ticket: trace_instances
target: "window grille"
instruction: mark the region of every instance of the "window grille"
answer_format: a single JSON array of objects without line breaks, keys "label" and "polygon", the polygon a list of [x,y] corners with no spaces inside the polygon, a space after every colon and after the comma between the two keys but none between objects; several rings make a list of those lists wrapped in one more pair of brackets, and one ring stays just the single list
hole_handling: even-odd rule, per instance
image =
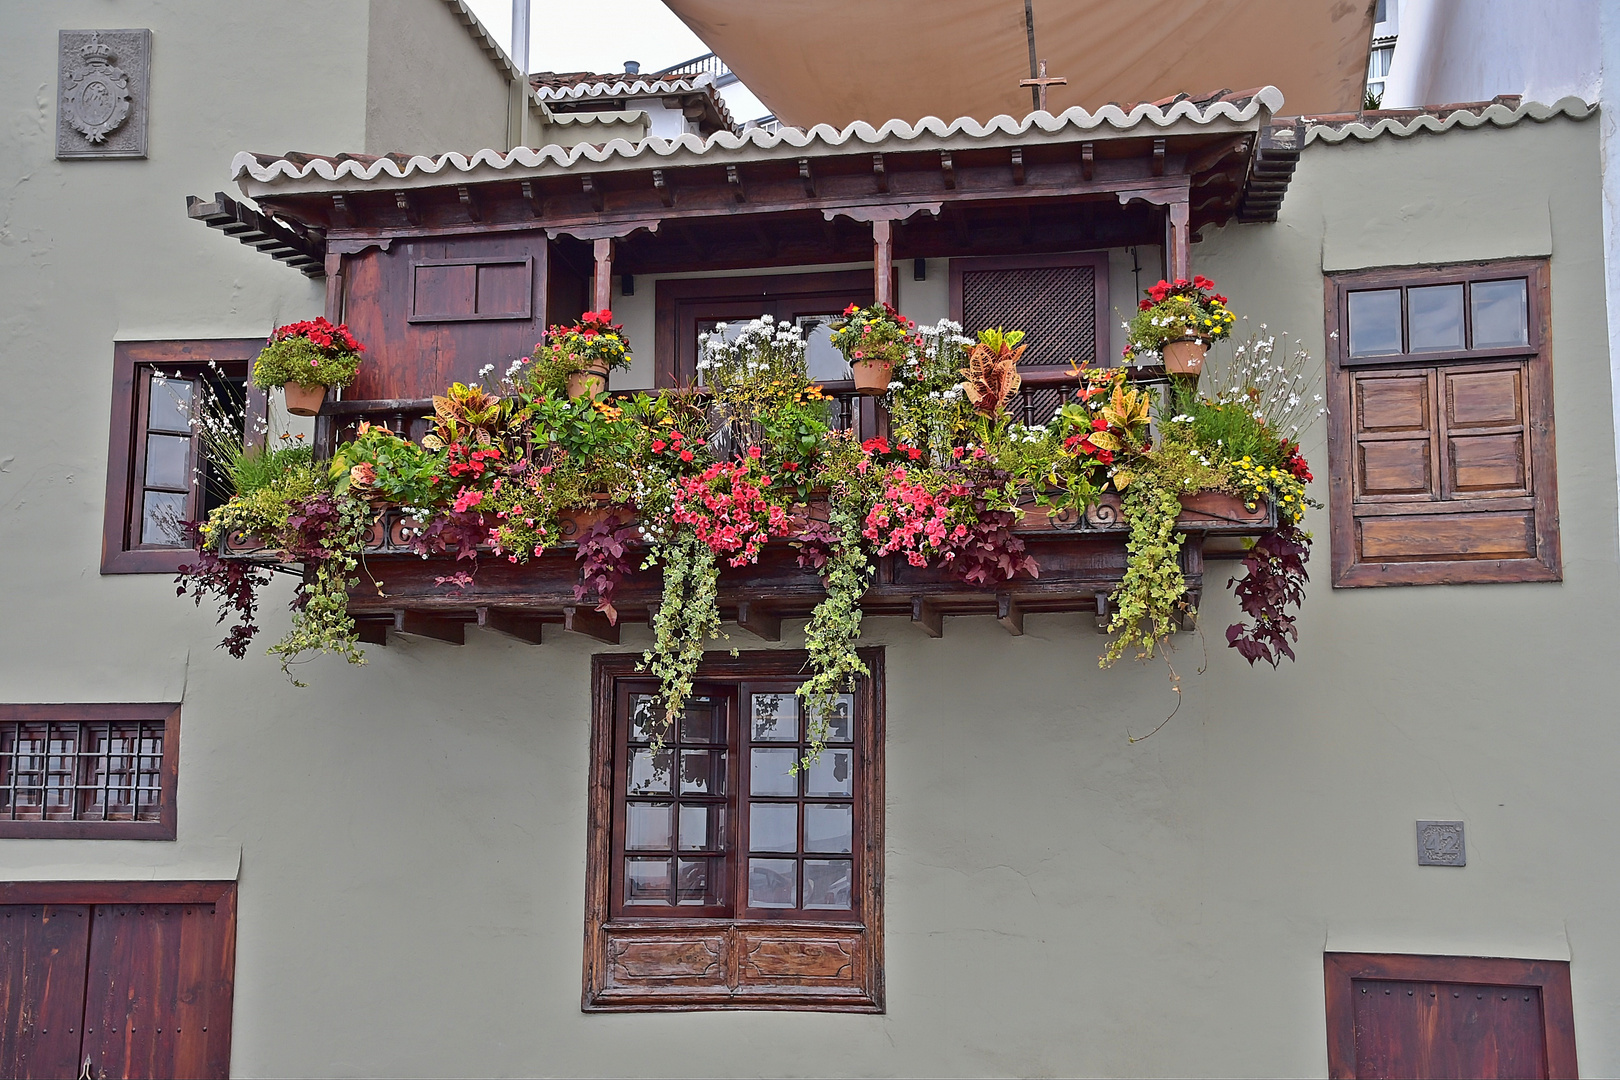
[{"label": "window grille", "polygon": [[1028,347],[1020,362],[1022,367],[1066,367],[1072,364],[1097,363],[1095,302],[1096,276],[1092,266],[1046,266],[1021,269],[968,270],[962,274],[962,323],[968,336],[999,326],[1024,330]]},{"label": "window grille", "polygon": [[11,721],[0,723],[0,814],[13,821],[159,821],[163,801],[162,774],[165,721],[46,721]]}]

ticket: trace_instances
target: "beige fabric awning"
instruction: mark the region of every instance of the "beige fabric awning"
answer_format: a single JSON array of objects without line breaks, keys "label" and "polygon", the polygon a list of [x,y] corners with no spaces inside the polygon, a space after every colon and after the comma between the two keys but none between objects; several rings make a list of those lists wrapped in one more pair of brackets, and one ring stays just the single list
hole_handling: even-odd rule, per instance
[{"label": "beige fabric awning", "polygon": [[[664,0],[667,4],[783,122],[800,126],[861,120],[879,124],[892,118],[1024,116],[1032,110],[1031,91],[1018,85],[1031,74],[1024,0]],[[1361,108],[1376,0],[1178,0],[1171,4],[1137,0],[1033,0],[1036,48],[1052,76],[1065,76],[1069,84],[1051,88],[1047,109],[1056,114],[1076,104],[1092,111],[1109,102],[1145,102],[1227,88],[1273,85],[1282,90],[1290,114],[1343,113]]]}]

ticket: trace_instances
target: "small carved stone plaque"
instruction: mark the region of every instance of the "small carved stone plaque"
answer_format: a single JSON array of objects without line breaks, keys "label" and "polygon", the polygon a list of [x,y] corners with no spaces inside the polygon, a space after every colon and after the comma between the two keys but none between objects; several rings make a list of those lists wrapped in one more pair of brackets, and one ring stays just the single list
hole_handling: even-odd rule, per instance
[{"label": "small carved stone plaque", "polygon": [[1460,821],[1417,821],[1418,865],[1448,866],[1466,866],[1466,853],[1464,839],[1464,823]]},{"label": "small carved stone plaque", "polygon": [[146,158],[151,32],[146,29],[121,30],[63,30],[59,32],[59,80],[56,158]]}]

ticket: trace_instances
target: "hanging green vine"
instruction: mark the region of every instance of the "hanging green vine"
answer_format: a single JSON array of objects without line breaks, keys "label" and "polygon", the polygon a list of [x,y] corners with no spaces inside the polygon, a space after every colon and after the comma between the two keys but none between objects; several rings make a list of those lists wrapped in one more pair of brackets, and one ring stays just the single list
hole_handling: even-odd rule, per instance
[{"label": "hanging green vine", "polygon": [[1130,525],[1127,572],[1111,596],[1112,616],[1108,628],[1113,637],[1099,665],[1110,666],[1132,647],[1138,648],[1140,658],[1151,658],[1156,647],[1174,632],[1173,618],[1187,588],[1179,560],[1182,537],[1175,528],[1181,506],[1175,489],[1157,483],[1152,474],[1138,474],[1122,497],[1122,514]]},{"label": "hanging green vine", "polygon": [[825,564],[824,583],[828,595],[816,605],[805,631],[810,677],[796,690],[811,717],[807,732],[808,748],[802,761],[795,765],[795,771],[815,761],[824,746],[829,728],[827,717],[832,714],[838,694],[852,690],[856,679],[870,674],[856,650],[863,615],[859,602],[869,585],[871,567],[861,541],[862,518],[859,509],[842,500],[834,500],[829,507],[829,531],[835,538]]},{"label": "hanging green vine", "polygon": [[719,569],[713,549],[699,539],[690,527],[679,527],[656,545],[649,565],[655,560],[663,566],[663,599],[653,622],[654,644],[643,655],[643,666],[659,680],[663,689],[665,708],[664,725],[652,734],[656,751],[691,694],[695,675],[708,642],[721,635],[717,590]]},{"label": "hanging green vine", "polygon": [[267,651],[281,661],[282,669],[297,687],[305,685],[292,675],[289,665],[305,653],[333,653],[353,664],[365,664],[363,651],[358,647],[354,620],[348,613],[349,588],[357,585],[358,558],[373,516],[370,506],[363,500],[319,494],[297,507],[289,517],[289,531],[304,538],[288,549],[315,564],[314,575],[300,587],[288,633]]}]

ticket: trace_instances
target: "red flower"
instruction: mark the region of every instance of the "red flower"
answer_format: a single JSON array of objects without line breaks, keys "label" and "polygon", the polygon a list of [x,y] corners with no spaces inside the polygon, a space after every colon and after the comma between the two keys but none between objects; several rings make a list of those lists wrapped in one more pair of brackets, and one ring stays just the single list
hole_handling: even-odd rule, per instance
[{"label": "red flower", "polygon": [[661,440],[655,440],[651,445],[652,450],[656,453],[660,453],[664,451],[667,444]]},{"label": "red flower", "polygon": [[748,448],[748,456],[753,459],[757,460],[761,458],[762,454],[762,449],[757,445],[753,445]]},{"label": "red flower", "polygon": [[1101,416],[1093,417],[1092,426],[1093,431],[1103,431],[1107,430],[1109,426],[1109,422]]},{"label": "red flower", "polygon": [[682,450],[679,455],[681,460],[684,462],[690,462],[695,458],[691,450]]}]

